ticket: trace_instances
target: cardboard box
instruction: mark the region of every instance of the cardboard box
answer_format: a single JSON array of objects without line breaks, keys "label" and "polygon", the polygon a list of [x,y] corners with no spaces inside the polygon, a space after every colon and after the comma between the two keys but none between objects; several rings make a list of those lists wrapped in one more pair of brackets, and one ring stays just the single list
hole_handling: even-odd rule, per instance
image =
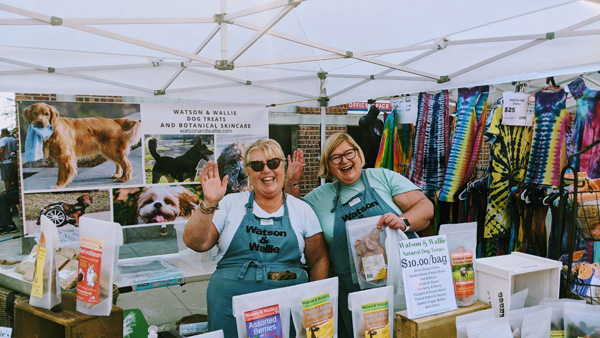
[{"label": "cardboard box", "polygon": [[490,303],[497,317],[503,317],[508,315],[511,295],[528,288],[528,294],[525,307],[536,305],[544,298],[558,298],[560,289],[560,273],[562,266],[561,262],[519,252],[513,252],[509,255],[481,258],[476,260],[476,267],[477,271],[475,281],[477,289],[478,300]]},{"label": "cardboard box", "polygon": [[406,310],[400,311],[396,313],[395,326],[395,337],[402,338],[426,338],[430,337],[443,338],[455,338],[457,334],[455,321],[457,317],[465,314],[483,310],[490,308],[490,306],[487,302],[476,301],[473,305],[466,307],[460,307],[456,310],[434,315],[412,319],[408,319]]}]

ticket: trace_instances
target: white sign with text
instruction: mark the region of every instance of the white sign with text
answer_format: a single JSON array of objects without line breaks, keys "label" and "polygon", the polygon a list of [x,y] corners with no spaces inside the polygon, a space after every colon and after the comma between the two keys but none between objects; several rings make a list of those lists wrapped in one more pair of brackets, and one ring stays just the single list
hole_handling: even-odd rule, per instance
[{"label": "white sign with text", "polygon": [[437,314],[457,309],[447,242],[445,235],[406,240],[399,242],[403,279],[407,305],[407,317],[412,319]]},{"label": "white sign with text", "polygon": [[249,134],[268,135],[268,109],[263,105],[245,105],[208,103],[178,104],[169,103],[167,104],[142,104],[142,118],[144,122],[144,130],[146,134]]},{"label": "white sign with text", "polygon": [[530,126],[533,121],[528,118],[528,94],[505,91],[503,94],[503,101],[502,124],[506,125],[517,126]]}]

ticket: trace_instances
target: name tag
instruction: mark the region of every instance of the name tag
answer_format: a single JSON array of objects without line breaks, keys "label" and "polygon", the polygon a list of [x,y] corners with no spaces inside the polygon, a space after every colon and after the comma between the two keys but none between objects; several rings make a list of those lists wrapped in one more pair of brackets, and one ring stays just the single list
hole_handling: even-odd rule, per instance
[{"label": "name tag", "polygon": [[352,206],[356,205],[356,204],[361,202],[360,197],[359,199],[358,197],[354,199],[349,202],[349,205]]},{"label": "name tag", "polygon": [[261,225],[273,225],[273,219],[261,219],[260,222]]}]

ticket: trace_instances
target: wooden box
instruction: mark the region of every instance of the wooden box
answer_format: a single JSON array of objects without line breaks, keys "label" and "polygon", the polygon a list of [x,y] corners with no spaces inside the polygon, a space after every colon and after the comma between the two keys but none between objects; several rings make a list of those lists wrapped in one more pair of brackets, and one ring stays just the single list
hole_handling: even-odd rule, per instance
[{"label": "wooden box", "polygon": [[94,316],[81,313],[76,310],[76,293],[62,292],[61,312],[56,312],[32,306],[25,302],[20,303],[15,306],[15,328],[13,334],[15,338],[99,338],[123,338],[123,309],[114,305],[109,316]]},{"label": "wooden box", "polygon": [[16,304],[23,302],[28,302],[29,296],[20,293],[0,286],[0,326],[9,327],[14,328],[14,308]]},{"label": "wooden box", "polygon": [[457,316],[490,308],[489,304],[477,300],[473,305],[466,307],[460,307],[456,310],[434,315],[412,319],[407,318],[407,310],[397,312],[395,322],[395,337],[400,338],[426,338],[431,337],[442,338],[446,337],[451,338],[455,338],[457,335],[455,320]]}]

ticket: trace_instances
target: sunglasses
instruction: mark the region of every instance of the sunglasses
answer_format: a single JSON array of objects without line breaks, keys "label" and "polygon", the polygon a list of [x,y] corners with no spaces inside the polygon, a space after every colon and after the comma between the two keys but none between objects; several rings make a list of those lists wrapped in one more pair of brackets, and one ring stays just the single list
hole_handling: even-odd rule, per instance
[{"label": "sunglasses", "polygon": [[247,166],[249,166],[253,171],[257,172],[261,172],[264,168],[265,164],[269,169],[273,170],[277,169],[280,165],[282,161],[282,159],[278,158],[272,158],[268,160],[267,159],[266,163],[261,161],[252,161],[248,162]]}]

